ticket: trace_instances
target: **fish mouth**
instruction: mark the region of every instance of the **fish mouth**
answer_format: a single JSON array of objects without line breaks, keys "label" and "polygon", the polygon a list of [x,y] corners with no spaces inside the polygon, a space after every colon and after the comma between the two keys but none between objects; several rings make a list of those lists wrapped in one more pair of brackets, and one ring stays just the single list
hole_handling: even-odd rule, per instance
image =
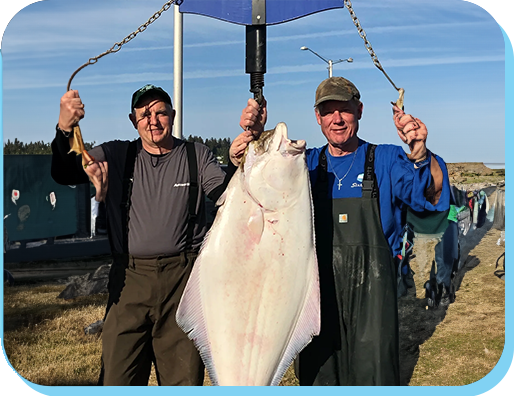
[{"label": "fish mouth", "polygon": [[302,153],[305,152],[306,148],[306,141],[304,140],[292,140],[288,139],[283,136],[283,141],[282,139],[281,145],[279,149],[282,155],[297,155]]},{"label": "fish mouth", "polygon": [[298,140],[288,139],[288,131],[287,127],[285,123],[279,123],[276,127],[276,132],[280,133],[281,137],[279,145],[278,150],[283,156],[293,156],[304,153],[306,149],[306,140]]},{"label": "fish mouth", "polygon": [[257,141],[254,142],[254,153],[259,156],[268,151],[277,151],[284,156],[293,156],[304,153],[306,149],[306,140],[292,140],[287,138],[288,130],[285,123],[279,123],[274,129],[268,130],[263,132]]}]

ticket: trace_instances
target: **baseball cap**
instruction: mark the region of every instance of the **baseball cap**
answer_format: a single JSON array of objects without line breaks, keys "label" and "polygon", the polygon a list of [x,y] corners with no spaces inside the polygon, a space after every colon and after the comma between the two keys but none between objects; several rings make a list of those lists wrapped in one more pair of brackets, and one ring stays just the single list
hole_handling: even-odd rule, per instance
[{"label": "baseball cap", "polygon": [[353,99],[360,100],[360,93],[353,83],[342,77],[330,77],[321,82],[316,91],[315,100],[315,107],[325,101],[333,100],[340,101],[349,101]]},{"label": "baseball cap", "polygon": [[172,105],[171,99],[167,92],[160,87],[151,84],[147,84],[133,93],[132,97],[131,106],[131,110],[133,110],[141,99],[148,94],[156,95],[156,96],[160,97],[163,101]]}]

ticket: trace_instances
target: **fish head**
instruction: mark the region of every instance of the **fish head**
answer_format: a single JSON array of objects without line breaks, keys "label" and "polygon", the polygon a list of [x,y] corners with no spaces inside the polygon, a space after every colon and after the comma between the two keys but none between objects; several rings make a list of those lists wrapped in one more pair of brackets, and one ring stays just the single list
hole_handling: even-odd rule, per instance
[{"label": "fish head", "polygon": [[272,130],[263,132],[259,139],[251,143],[244,166],[245,182],[248,192],[263,209],[272,211],[289,206],[306,181],[307,175],[306,156],[306,140],[292,140],[288,138],[288,130],[285,123],[280,123]]},{"label": "fish head", "polygon": [[285,123],[281,122],[274,129],[265,131],[261,134],[260,138],[256,141],[251,142],[249,151],[247,154],[246,162],[250,162],[250,166],[268,156],[275,156],[280,155],[284,157],[303,155],[306,150],[306,140],[292,140],[288,138],[288,130]]},{"label": "fish head", "polygon": [[269,151],[271,155],[275,155],[275,152],[285,157],[290,156],[294,156],[303,154],[306,150],[306,142],[303,140],[292,140],[288,138],[288,130],[286,124],[281,122],[276,126],[273,130],[269,131],[269,135],[265,142],[268,146],[266,151]]}]

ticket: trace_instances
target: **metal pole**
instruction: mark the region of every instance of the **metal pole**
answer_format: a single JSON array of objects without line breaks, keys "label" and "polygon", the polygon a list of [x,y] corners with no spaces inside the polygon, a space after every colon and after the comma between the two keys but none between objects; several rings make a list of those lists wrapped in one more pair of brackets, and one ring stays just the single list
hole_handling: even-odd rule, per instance
[{"label": "metal pole", "polygon": [[344,59],[346,60],[340,59],[338,61],[334,61],[330,59],[329,60],[324,58],[314,51],[309,48],[305,46],[300,47],[301,50],[307,50],[309,51],[321,59],[328,64],[328,72],[329,78],[333,76],[333,65],[342,62],[346,61],[349,62],[353,62],[353,58]]},{"label": "metal pole", "polygon": [[176,113],[174,121],[173,136],[182,139],[183,137],[183,64],[183,15],[179,10],[179,5],[174,5],[174,73],[173,77],[174,83],[174,91],[173,96],[174,106]]}]

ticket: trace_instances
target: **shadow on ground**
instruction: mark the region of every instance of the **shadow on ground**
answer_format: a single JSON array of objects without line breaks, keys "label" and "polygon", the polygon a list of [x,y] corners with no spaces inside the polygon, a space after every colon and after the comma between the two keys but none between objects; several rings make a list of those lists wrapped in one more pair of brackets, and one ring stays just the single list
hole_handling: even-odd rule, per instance
[{"label": "shadow on ground", "polygon": [[[427,307],[427,299],[420,298],[421,292],[417,293],[415,287],[409,289],[406,296],[399,298],[398,305],[399,320],[400,352],[400,367],[401,385],[409,385],[412,376],[419,357],[420,346],[432,336],[436,328],[446,316],[447,306],[441,304],[438,308]],[[468,272],[476,267],[480,262],[478,258],[469,254],[479,243],[493,225],[493,221],[487,220],[483,227],[474,230],[470,230],[466,237],[460,237],[461,252],[460,269],[453,281],[456,286],[456,300],[459,300],[460,285]]]},{"label": "shadow on ground", "polygon": [[88,306],[102,307],[106,305],[107,295],[96,295],[95,298],[83,298],[79,297],[75,299],[67,301],[56,301],[56,303],[42,304],[35,307],[29,306],[19,309],[14,312],[4,306],[4,332],[12,332],[26,328],[34,328],[45,321],[54,319],[62,316],[65,312]]}]

